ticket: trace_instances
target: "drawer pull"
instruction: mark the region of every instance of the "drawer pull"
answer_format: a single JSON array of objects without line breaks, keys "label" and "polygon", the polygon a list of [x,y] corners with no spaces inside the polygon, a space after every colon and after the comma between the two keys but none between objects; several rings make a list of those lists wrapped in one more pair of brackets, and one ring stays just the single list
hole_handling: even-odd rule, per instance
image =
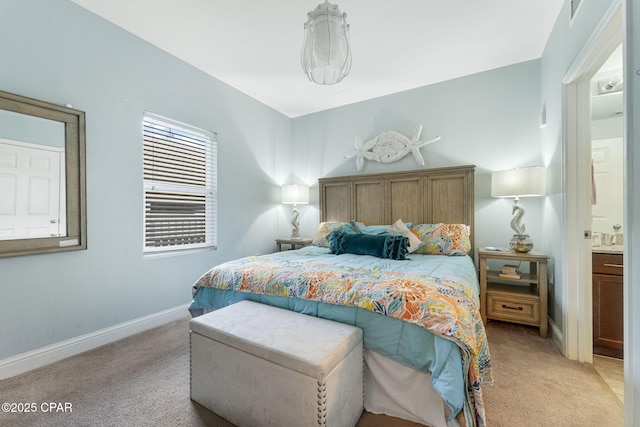
[{"label": "drawer pull", "polygon": [[615,264],[606,263],[602,264],[606,267],[612,267],[619,268],[623,268],[623,265],[619,264]]},{"label": "drawer pull", "polygon": [[502,308],[506,309],[522,311],[523,309],[523,307],[521,306],[516,307],[505,305],[507,304],[502,304]]}]

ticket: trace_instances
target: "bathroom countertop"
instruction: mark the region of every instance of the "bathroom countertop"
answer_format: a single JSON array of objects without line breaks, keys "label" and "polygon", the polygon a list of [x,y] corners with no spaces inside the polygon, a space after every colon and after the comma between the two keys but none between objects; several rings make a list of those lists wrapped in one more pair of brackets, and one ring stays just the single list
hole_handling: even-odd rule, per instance
[{"label": "bathroom countertop", "polygon": [[593,246],[592,249],[592,253],[600,253],[619,254],[623,254],[623,245],[612,245],[608,246]]}]

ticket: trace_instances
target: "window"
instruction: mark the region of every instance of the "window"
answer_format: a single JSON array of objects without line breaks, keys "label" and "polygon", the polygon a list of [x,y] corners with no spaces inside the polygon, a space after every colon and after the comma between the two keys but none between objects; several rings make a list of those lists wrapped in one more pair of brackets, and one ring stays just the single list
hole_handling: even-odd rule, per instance
[{"label": "window", "polygon": [[216,246],[216,167],[217,163],[216,142],[216,134],[199,129],[145,112],[143,120],[144,172],[144,253],[181,250]]}]

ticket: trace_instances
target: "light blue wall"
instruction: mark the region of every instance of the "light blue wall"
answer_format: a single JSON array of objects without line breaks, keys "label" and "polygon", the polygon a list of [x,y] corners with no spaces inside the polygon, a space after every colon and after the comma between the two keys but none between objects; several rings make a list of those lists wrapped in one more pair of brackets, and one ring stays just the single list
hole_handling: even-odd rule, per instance
[{"label": "light blue wall", "polygon": [[[321,177],[408,170],[421,168],[411,155],[395,163],[383,164],[367,161],[362,171],[357,172],[354,158],[345,159],[344,155],[353,148],[355,136],[368,140],[385,130],[394,129],[410,137],[418,125],[423,124],[422,137],[442,136],[441,140],[421,148],[426,168],[473,164],[477,166],[475,180],[476,246],[507,246],[513,231],[510,227],[513,200],[490,198],[490,172],[521,166],[542,166],[542,154],[540,145],[539,110],[539,60],[527,62],[440,83],[294,119],[293,131],[294,149],[294,172],[305,182],[317,185],[317,179]],[[527,198],[521,200],[526,209],[524,223],[536,246],[541,244],[541,208],[543,201],[539,198]],[[317,207],[310,206],[301,211],[303,234],[312,233],[318,220]],[[313,191],[317,200],[317,186]]]},{"label": "light blue wall", "polygon": [[[184,304],[190,301],[191,285],[205,270],[219,262],[254,253],[274,251],[274,239],[287,214],[280,203],[279,187],[288,168],[292,129],[291,120],[254,100],[66,0],[3,0],[0,13],[0,90],[63,105],[67,104],[86,112],[88,250],[0,259],[0,360],[31,350]],[[148,111],[218,133],[219,149],[218,250],[178,256],[142,259],[142,217],[143,213],[141,120],[143,111]]]}]

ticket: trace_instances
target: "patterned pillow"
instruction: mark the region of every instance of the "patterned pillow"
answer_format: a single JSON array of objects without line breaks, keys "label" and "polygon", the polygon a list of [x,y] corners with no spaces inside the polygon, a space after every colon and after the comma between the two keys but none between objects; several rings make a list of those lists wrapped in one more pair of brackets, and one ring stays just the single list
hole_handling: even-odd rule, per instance
[{"label": "patterned pillow", "polygon": [[471,249],[471,245],[468,227],[464,224],[448,224],[440,223],[438,224],[423,224],[415,225],[410,229],[422,240],[422,245],[417,249],[415,253],[420,254],[445,255],[466,255],[470,253]]},{"label": "patterned pillow", "polygon": [[312,245],[316,246],[329,248],[330,244],[327,238],[329,234],[333,231],[346,225],[348,225],[353,228],[354,221],[349,222],[321,222],[318,226],[312,241]]},{"label": "patterned pillow", "polygon": [[422,244],[421,240],[417,237],[401,219],[398,219],[392,226],[387,229],[387,232],[392,233],[399,233],[403,235],[409,239],[409,244],[408,251],[411,253],[415,252]]}]

